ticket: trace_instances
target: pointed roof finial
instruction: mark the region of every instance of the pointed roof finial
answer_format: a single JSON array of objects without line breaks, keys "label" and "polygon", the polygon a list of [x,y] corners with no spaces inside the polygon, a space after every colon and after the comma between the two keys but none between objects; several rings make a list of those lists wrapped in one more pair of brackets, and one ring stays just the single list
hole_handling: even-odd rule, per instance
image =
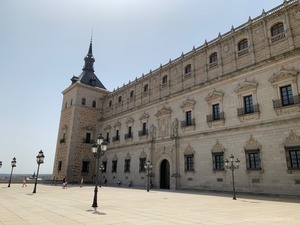
[{"label": "pointed roof finial", "polygon": [[234,31],[234,26],[232,24],[231,29],[232,34]]},{"label": "pointed roof finial", "polygon": [[262,16],[265,16],[266,14],[264,8],[262,11]]}]

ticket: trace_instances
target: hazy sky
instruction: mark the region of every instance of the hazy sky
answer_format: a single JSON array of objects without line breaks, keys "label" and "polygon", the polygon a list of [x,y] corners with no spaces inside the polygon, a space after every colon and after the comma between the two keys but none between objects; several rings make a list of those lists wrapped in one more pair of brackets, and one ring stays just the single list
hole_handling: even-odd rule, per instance
[{"label": "hazy sky", "polygon": [[41,148],[45,155],[45,162],[40,168],[40,173],[52,173],[62,101],[62,91],[70,85],[70,79],[73,75],[78,76],[81,72],[88,49],[93,28],[93,54],[96,60],[94,65],[96,74],[107,89],[111,91],[129,81],[158,68],[160,64],[164,64],[173,59],[203,44],[205,40],[209,41],[230,30],[232,25],[236,27],[248,21],[249,16],[254,18],[260,15],[263,8],[267,11],[281,4],[283,0],[212,0],[208,1],[200,0],[0,0],[0,61],[1,85],[0,92],[1,96],[0,125],[0,159],[3,163],[0,173],[10,173],[12,157],[16,157],[18,163],[13,173],[32,173],[37,169],[36,156]]}]

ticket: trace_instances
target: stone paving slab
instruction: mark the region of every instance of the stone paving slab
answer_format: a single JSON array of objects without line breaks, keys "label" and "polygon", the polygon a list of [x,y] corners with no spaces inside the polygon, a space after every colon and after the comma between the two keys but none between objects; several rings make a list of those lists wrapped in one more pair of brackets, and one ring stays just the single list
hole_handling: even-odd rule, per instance
[{"label": "stone paving slab", "polygon": [[9,189],[5,183],[0,185],[0,225],[18,225],[33,224],[54,225],[58,224],[69,225],[85,224],[90,225],[98,224],[105,225],[187,225],[231,224],[235,225],[240,224],[282,224],[286,225],[293,224],[300,224],[300,199],[245,195],[237,194],[237,200],[232,200],[231,194],[223,193],[200,192],[194,191],[166,191],[157,189],[148,191],[139,189],[116,187],[103,187],[99,189],[98,196],[98,207],[96,211],[91,207],[93,200],[94,190],[94,186],[86,186],[82,187],[69,185],[69,188],[63,190],[61,186],[55,186],[38,184],[37,189],[37,193],[32,194],[34,184],[30,184],[22,189],[21,184],[13,184]]}]

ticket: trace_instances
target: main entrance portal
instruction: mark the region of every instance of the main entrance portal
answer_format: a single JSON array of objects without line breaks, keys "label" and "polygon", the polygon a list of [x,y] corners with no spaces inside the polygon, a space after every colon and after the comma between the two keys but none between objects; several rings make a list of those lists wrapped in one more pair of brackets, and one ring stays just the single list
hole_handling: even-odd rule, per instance
[{"label": "main entrance portal", "polygon": [[160,188],[165,189],[170,189],[170,165],[168,161],[168,159],[167,161],[166,159],[162,161],[160,167]]}]

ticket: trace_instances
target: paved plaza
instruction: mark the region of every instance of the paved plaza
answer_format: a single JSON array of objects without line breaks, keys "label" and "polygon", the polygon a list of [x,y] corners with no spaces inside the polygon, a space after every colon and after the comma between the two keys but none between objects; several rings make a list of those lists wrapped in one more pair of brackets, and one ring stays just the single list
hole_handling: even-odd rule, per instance
[{"label": "paved plaza", "polygon": [[76,185],[64,189],[60,186],[55,186],[38,184],[37,189],[37,193],[32,194],[34,184],[30,184],[26,187],[22,188],[22,184],[17,184],[13,183],[9,189],[3,182],[0,186],[0,224],[8,225],[39,224],[47,225],[50,224],[62,224],[66,225],[79,224],[97,224],[106,225],[110,224],[125,225],[160,225],[178,224],[183,225],[202,224],[206,225],[211,224],[285,224],[300,224],[300,200],[293,198],[283,198],[261,196],[245,195],[237,194],[237,200],[232,200],[232,195],[229,193],[220,193],[188,191],[167,191],[156,189],[149,192],[145,190],[125,187],[102,187],[98,193],[98,207],[96,211],[91,207],[93,199],[94,186],[85,186],[82,188]]}]

